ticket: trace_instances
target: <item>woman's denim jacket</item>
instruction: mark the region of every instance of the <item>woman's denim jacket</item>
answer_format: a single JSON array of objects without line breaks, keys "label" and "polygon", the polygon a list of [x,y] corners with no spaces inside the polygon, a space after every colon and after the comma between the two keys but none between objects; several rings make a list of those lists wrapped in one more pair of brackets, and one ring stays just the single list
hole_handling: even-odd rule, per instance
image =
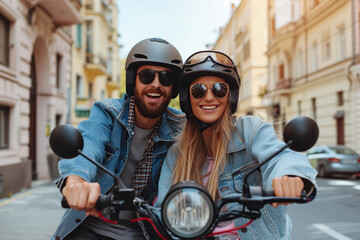
[{"label": "woman's denim jacket", "polygon": [[[223,172],[220,174],[218,185],[221,197],[232,193],[242,193],[243,179],[245,174],[256,165],[261,162],[285,144],[276,137],[273,126],[256,117],[248,116],[239,119],[235,125],[236,129],[233,135],[233,139],[229,140],[228,153],[228,161]],[[303,154],[287,149],[260,168],[261,172],[257,171],[249,176],[248,181],[249,185],[262,185],[267,190],[272,188],[272,179],[286,175],[294,175],[299,176],[310,181],[316,186],[315,179],[317,172],[309,163],[307,157]],[[290,239],[290,235],[292,226],[286,211],[286,207],[282,205],[276,208],[266,205],[261,211],[261,217],[244,229],[238,231],[241,240],[260,239]],[[159,195],[155,206],[159,208],[168,190],[171,186],[172,170],[176,161],[176,145],[170,148],[162,167],[159,183]],[[236,228],[250,221],[244,218],[234,220]],[[228,204],[228,209],[239,209],[239,204]]]},{"label": "woman's denim jacket", "polygon": [[[134,133],[128,121],[130,96],[126,95],[119,99],[106,99],[95,103],[91,110],[89,119],[81,122],[78,127],[84,139],[84,145],[83,152],[92,159],[100,163],[117,176],[119,176],[126,162],[128,155],[130,143]],[[181,111],[168,107],[167,111],[162,115],[158,133],[154,138],[153,159],[152,174],[146,188],[143,193],[143,198],[148,199],[156,196],[161,165],[174,138],[182,128],[184,116]],[[101,189],[101,194],[105,194],[114,184],[114,179],[96,167],[96,166],[81,156],[71,159],[62,159],[59,163],[59,169],[61,176],[57,181],[59,188],[62,189],[64,180],[68,175],[77,175],[89,182],[99,182]],[[68,209],[65,213],[57,230],[53,236],[53,239],[62,239],[79,225],[85,218],[85,212]]]}]

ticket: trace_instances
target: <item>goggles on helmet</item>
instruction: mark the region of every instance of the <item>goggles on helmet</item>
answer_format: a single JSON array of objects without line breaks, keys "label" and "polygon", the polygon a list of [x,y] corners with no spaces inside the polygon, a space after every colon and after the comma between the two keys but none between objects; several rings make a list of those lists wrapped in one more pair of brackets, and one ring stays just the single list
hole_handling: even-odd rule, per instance
[{"label": "goggles on helmet", "polygon": [[209,59],[210,58],[212,62],[219,64],[226,67],[235,67],[235,65],[231,58],[225,54],[221,52],[209,50],[207,51],[202,51],[195,53],[188,58],[185,63],[185,65],[191,66],[203,63]]}]

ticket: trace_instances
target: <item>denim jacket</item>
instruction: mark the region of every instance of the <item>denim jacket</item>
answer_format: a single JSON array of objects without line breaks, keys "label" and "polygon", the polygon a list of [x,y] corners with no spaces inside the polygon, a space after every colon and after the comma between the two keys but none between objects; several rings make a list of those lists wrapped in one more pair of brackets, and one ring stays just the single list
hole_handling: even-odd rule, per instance
[{"label": "denim jacket", "polygon": [[[284,143],[278,139],[271,124],[267,123],[256,117],[247,116],[239,119],[235,124],[236,129],[233,134],[228,147],[228,160],[224,170],[219,176],[218,186],[220,195],[223,196],[234,193],[242,193],[243,179],[245,174],[257,164],[261,162],[284,145]],[[316,186],[315,179],[317,172],[309,163],[308,159],[304,154],[295,152],[289,149],[286,149],[263,166],[261,167],[261,171],[256,171],[248,177],[248,181],[249,185],[261,185],[268,190],[272,188],[272,179],[286,175],[296,175],[308,180]],[[261,217],[244,229],[238,231],[241,240],[260,239],[290,239],[290,235],[292,226],[284,205],[280,205],[276,209],[267,204],[261,211]],[[177,159],[175,145],[170,149],[162,167],[159,183],[159,195],[155,206],[160,207],[168,190],[171,186],[172,170]],[[242,226],[250,220],[243,218],[239,218],[233,221],[236,227]],[[228,210],[239,209],[239,204],[227,204]]]},{"label": "denim jacket", "polygon": [[[87,156],[101,164],[118,177],[126,163],[130,145],[134,133],[128,122],[130,97],[126,94],[120,99],[106,99],[95,103],[91,110],[89,119],[81,122],[78,127],[84,139],[84,146],[83,151]],[[181,111],[168,107],[167,111],[162,115],[158,133],[154,138],[153,159],[152,174],[146,188],[143,193],[143,197],[146,199],[152,198],[151,194],[156,195],[161,165],[174,138],[182,128],[184,117]],[[96,167],[96,166],[81,156],[71,159],[62,159],[59,163],[59,169],[61,176],[57,181],[59,188],[62,189],[64,180],[68,175],[77,175],[89,182],[97,182],[100,184],[101,194],[105,194],[114,184],[114,179]],[[85,218],[85,211],[76,211],[72,209],[68,209],[65,213],[52,239],[62,239],[76,228]]]}]

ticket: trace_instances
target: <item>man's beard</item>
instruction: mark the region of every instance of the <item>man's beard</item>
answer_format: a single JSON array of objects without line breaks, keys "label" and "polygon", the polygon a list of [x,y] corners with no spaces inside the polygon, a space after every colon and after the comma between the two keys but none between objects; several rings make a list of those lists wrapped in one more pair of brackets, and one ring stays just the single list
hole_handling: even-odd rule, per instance
[{"label": "man's beard", "polygon": [[159,107],[153,108],[148,108],[145,103],[143,98],[137,89],[135,87],[134,91],[134,95],[135,105],[143,117],[152,118],[156,118],[161,116],[165,111],[171,99],[169,95],[168,97],[165,92],[159,90],[158,92],[160,92],[165,98],[165,99],[161,104]]}]

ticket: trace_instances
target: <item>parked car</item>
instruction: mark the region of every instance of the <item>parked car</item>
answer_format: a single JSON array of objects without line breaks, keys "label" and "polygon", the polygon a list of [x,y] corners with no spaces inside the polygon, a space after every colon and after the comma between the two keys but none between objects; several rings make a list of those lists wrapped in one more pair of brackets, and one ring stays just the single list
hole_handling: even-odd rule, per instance
[{"label": "parked car", "polygon": [[318,173],[318,177],[329,177],[336,173],[341,174],[352,175],[360,173],[360,156],[357,152],[350,148],[345,146],[327,146],[323,145],[314,147],[307,152],[307,155],[312,165],[317,169]]}]

